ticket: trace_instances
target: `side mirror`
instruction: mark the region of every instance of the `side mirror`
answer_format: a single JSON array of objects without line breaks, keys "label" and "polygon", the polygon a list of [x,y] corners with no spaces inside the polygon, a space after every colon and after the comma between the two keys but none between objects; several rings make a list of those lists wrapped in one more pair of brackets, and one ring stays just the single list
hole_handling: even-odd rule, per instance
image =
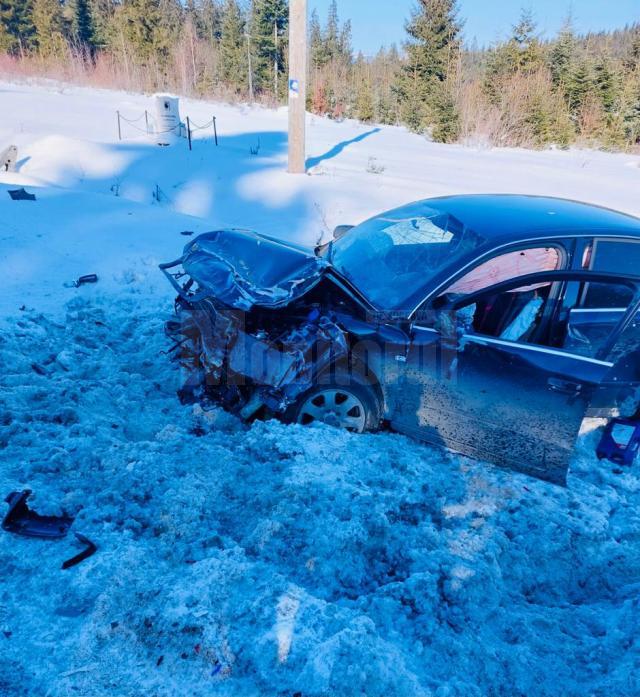
[{"label": "side mirror", "polygon": [[353,229],[354,225],[339,225],[334,229],[333,234],[333,239],[338,240],[344,236],[352,229]]}]

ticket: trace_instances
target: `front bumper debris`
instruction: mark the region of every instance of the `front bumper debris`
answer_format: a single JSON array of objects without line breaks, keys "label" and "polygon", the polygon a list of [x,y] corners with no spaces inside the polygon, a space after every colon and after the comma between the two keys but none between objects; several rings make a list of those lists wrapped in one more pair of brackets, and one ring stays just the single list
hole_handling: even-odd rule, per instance
[{"label": "front bumper debris", "polygon": [[2,528],[6,531],[25,536],[52,539],[65,537],[74,519],[68,515],[54,516],[44,516],[30,510],[26,502],[31,493],[30,489],[26,489],[21,492],[15,491],[10,493],[5,500],[9,505],[9,509],[2,522]]}]

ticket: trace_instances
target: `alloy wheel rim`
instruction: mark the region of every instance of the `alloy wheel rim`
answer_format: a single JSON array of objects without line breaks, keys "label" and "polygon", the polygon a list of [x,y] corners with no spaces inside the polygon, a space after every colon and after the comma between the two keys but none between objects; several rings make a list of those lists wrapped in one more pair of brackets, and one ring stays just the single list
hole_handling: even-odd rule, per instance
[{"label": "alloy wheel rim", "polygon": [[298,422],[306,426],[316,421],[357,433],[361,433],[365,430],[366,414],[362,401],[352,393],[348,391],[335,388],[321,391],[309,396],[302,405],[298,413]]}]

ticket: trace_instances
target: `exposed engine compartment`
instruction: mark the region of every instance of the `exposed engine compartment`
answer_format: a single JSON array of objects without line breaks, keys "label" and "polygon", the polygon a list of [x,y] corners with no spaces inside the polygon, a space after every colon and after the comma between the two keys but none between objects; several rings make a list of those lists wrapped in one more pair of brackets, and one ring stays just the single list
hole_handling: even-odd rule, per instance
[{"label": "exposed engine compartment", "polygon": [[264,409],[281,415],[313,382],[317,375],[349,353],[349,335],[338,319],[340,315],[353,317],[363,313],[363,308],[332,274],[328,263],[308,250],[244,230],[223,230],[201,235],[186,246],[182,257],[160,267],[179,294],[175,303],[175,318],[166,323],[166,333],[174,342],[169,352],[187,374],[180,396],[183,401],[193,401],[206,396],[247,419]]},{"label": "exposed engine compartment", "polygon": [[[228,307],[213,297],[191,300],[178,296],[175,305],[176,317],[165,324],[166,334],[174,341],[169,354],[186,372],[186,381],[180,393],[181,400],[190,401],[207,397],[247,419],[266,407],[270,413],[282,414],[313,382],[315,376],[349,353],[349,335],[340,325],[336,311],[336,287],[332,285],[330,303],[325,281],[287,307],[275,309],[256,307],[249,311]],[[352,305],[345,296],[337,305]]]}]

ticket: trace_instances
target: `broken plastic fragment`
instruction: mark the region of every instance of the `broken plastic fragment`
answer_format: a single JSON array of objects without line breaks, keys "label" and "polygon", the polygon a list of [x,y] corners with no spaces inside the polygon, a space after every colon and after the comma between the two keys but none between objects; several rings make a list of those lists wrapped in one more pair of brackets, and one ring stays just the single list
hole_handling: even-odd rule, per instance
[{"label": "broken plastic fragment", "polygon": [[97,283],[98,279],[99,281],[97,274],[89,274],[81,276],[76,280],[70,283],[65,283],[64,286],[68,288],[77,288],[83,285]]},{"label": "broken plastic fragment", "polygon": [[97,546],[85,536],[80,533],[74,532],[75,535],[79,542],[87,546],[81,552],[69,559],[64,561],[62,565],[62,570],[67,569],[76,565],[85,559],[93,555],[97,550]]},{"label": "broken plastic fragment", "polygon": [[2,528],[6,531],[26,536],[45,538],[60,538],[66,535],[74,519],[64,514],[60,516],[43,516],[29,509],[26,500],[31,494],[31,490],[27,489],[21,492],[13,491],[4,499],[9,505],[9,509],[2,523]]}]

